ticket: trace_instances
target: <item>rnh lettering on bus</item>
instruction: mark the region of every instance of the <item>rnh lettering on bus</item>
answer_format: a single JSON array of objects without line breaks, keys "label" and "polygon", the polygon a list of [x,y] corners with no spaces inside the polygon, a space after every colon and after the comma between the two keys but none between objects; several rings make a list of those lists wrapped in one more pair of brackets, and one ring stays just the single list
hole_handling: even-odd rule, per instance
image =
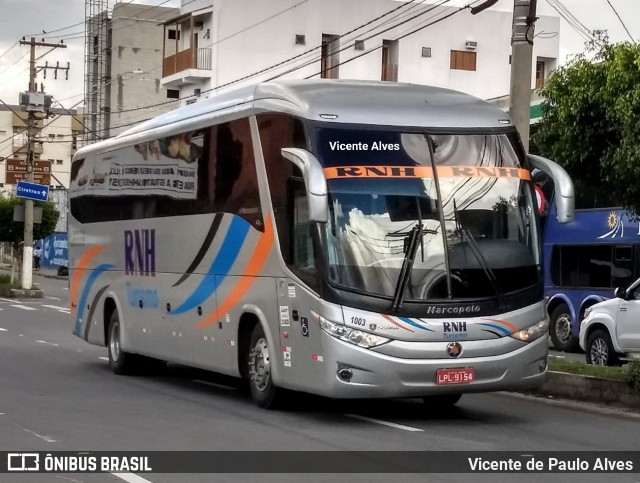
[{"label": "rnh lettering on bus", "polygon": [[156,252],[155,229],[136,229],[134,230],[124,230],[124,237],[125,263],[125,271],[126,275],[139,276],[156,276]]}]

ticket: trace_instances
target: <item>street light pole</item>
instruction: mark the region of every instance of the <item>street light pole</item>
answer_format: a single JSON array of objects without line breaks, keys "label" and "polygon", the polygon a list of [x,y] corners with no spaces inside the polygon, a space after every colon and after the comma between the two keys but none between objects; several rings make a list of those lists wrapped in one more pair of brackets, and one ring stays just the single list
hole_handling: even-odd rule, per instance
[{"label": "street light pole", "polygon": [[532,69],[533,42],[536,13],[537,0],[514,0],[512,39],[510,98],[509,114],[519,133],[526,151],[528,152],[529,148],[530,118],[531,89]]}]

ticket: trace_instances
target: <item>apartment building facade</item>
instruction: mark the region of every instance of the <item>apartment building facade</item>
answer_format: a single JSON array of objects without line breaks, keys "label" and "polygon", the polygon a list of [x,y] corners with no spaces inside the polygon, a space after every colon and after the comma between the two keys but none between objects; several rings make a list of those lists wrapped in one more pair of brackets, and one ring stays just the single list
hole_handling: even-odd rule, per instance
[{"label": "apartment building facade", "polygon": [[[433,85],[463,91],[485,99],[495,98],[509,94],[512,12],[489,10],[474,15],[452,2],[434,4],[388,0],[271,0],[267,3],[248,0],[184,0],[180,15],[164,23],[163,67],[161,85],[167,89],[168,98],[181,99],[181,103],[193,102],[198,96],[228,85],[238,85],[277,77],[286,78],[327,77],[349,79],[384,80]],[[535,38],[532,68],[532,88],[539,86],[557,65],[559,53],[559,17],[541,16],[536,23],[536,31],[547,34]]]}]

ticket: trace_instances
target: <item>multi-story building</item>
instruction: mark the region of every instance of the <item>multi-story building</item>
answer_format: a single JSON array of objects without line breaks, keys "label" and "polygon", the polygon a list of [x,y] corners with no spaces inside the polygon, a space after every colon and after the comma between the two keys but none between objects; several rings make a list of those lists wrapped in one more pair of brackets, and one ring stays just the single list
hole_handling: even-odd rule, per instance
[{"label": "multi-story building", "polygon": [[86,0],[87,6],[85,60],[85,94],[87,137],[89,142],[113,136],[144,120],[177,107],[177,103],[167,103],[166,92],[161,86],[161,78],[163,59],[163,30],[160,24],[178,13],[179,9],[121,2],[114,4],[111,16],[107,15],[107,0]]},{"label": "multi-story building", "polygon": [[[182,103],[191,102],[199,95],[226,85],[253,82],[277,77],[288,78],[322,77],[398,81],[434,85],[463,91],[487,99],[509,94],[511,41],[513,13],[489,9],[473,16],[467,8],[450,7],[418,2],[400,2],[393,0],[272,0],[265,2],[244,0],[183,0],[181,14],[164,23],[164,62],[161,82],[169,98],[180,98]],[[540,84],[557,65],[559,50],[559,17],[541,16],[536,23],[536,31],[548,33],[535,38],[532,88]]]}]

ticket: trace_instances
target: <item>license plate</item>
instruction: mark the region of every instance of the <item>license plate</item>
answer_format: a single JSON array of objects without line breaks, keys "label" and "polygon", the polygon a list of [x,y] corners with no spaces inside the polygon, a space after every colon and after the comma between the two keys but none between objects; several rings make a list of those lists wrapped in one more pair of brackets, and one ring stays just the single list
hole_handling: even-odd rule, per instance
[{"label": "license plate", "polygon": [[462,369],[441,369],[437,370],[437,384],[466,384],[470,383],[474,381],[475,374],[473,368],[464,368]]}]

